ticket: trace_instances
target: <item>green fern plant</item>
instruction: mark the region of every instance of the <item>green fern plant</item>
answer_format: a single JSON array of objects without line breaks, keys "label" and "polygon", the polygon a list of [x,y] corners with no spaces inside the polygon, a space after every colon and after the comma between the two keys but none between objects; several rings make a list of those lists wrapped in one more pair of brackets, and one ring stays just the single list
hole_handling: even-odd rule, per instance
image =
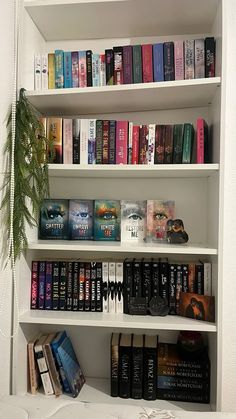
[{"label": "green fern plant", "polygon": [[[26,232],[26,228],[27,224],[31,227],[38,225],[39,214],[42,202],[46,197],[49,197],[49,183],[48,170],[49,154],[53,159],[53,147],[52,140],[48,140],[45,135],[45,130],[38,113],[25,96],[25,89],[21,89],[19,93],[19,98],[16,104],[16,126],[15,130],[14,167],[15,183],[14,194],[13,228],[14,260],[18,259],[23,251],[28,247],[28,242]],[[10,210],[11,168],[12,144],[12,111],[8,117],[7,126],[8,134],[4,152],[8,163],[8,169],[5,176],[3,186],[3,198],[1,208],[3,212],[4,223],[9,244],[10,237]],[[49,149],[49,153],[45,152]]]}]

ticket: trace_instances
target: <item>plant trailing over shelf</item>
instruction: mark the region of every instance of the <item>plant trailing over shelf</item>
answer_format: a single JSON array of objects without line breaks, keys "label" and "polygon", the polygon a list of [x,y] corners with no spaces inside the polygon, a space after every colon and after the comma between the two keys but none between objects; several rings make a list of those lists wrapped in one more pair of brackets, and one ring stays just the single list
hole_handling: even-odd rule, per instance
[{"label": "plant trailing over shelf", "polygon": [[[15,122],[15,136],[13,133],[13,114],[11,110],[7,123],[7,127],[8,133],[4,152],[6,156],[8,167],[3,184],[3,198],[1,206],[3,214],[8,244],[12,241],[14,250],[14,261],[19,258],[22,252],[27,248],[28,244],[26,229],[27,224],[32,227],[38,224],[39,214],[40,209],[43,199],[49,196],[49,189],[48,166],[49,154],[53,157],[52,146],[52,140],[48,140],[45,135],[45,130],[38,113],[25,96],[25,89],[21,88],[19,92],[19,97],[16,103]],[[13,252],[10,245],[8,257],[11,257]],[[11,219],[11,205],[13,205],[13,216]],[[12,204],[10,195],[14,196]],[[49,153],[44,152],[49,149]]]}]

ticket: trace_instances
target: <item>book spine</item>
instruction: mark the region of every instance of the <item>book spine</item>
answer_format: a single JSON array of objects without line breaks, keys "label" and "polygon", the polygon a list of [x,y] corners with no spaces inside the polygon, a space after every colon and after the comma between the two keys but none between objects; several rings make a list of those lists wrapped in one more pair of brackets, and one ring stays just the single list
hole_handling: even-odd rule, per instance
[{"label": "book spine", "polygon": [[105,58],[105,54],[100,54],[100,58],[99,62],[100,66],[99,70],[100,76],[100,86],[106,86],[106,71]]},{"label": "book spine", "polygon": [[92,87],[92,52],[91,50],[87,50],[86,53],[86,71],[87,83],[87,87]]},{"label": "book spine", "polygon": [[149,262],[143,262],[142,267],[142,298],[143,296],[146,300],[147,306],[148,308],[151,298],[152,294],[151,293],[152,290],[151,285],[151,263]]},{"label": "book spine", "polygon": [[88,122],[88,164],[96,164],[96,119],[89,119]]},{"label": "book spine", "polygon": [[74,88],[79,87],[79,56],[77,51],[73,51],[75,52],[71,52],[72,68],[72,87]]},{"label": "book spine", "polygon": [[173,164],[181,164],[182,162],[183,144],[183,124],[176,124],[175,126],[174,124],[173,142],[174,142],[173,147]]},{"label": "book spine", "polygon": [[187,391],[198,390],[204,392],[210,391],[209,390],[209,384],[205,381],[199,381],[198,379],[188,378],[182,378],[171,376],[170,377],[166,376],[158,376],[157,381],[158,390],[159,389],[181,390],[185,389]]},{"label": "book spine", "polygon": [[170,81],[175,80],[175,76],[174,57],[174,43],[172,42],[168,42],[164,43],[164,77],[165,81]]},{"label": "book spine", "polygon": [[196,159],[196,163],[201,164],[205,163],[204,162],[204,119],[200,118],[198,118],[197,121],[197,133],[196,138],[197,142],[196,149],[197,154]]},{"label": "book spine", "polygon": [[91,262],[91,311],[94,312],[96,311],[96,293],[97,295],[96,289],[97,275],[97,271],[96,262]]},{"label": "book spine", "polygon": [[126,261],[124,261],[124,289],[123,293],[124,301],[124,312],[125,314],[129,314],[129,310],[130,298],[133,294],[133,271],[132,262]]},{"label": "book spine", "polygon": [[81,119],[80,122],[80,164],[88,165],[88,142],[89,124],[89,120],[87,119]]},{"label": "book spine", "polygon": [[176,313],[176,265],[174,264],[170,264],[169,269],[169,307],[170,309],[169,314],[171,315],[175,315]]},{"label": "book spine", "polygon": [[153,67],[152,48],[152,44],[144,44],[146,45],[142,45],[142,65],[143,77],[143,81],[144,83],[153,82]]},{"label": "book spine", "polygon": [[99,73],[100,65],[100,55],[98,54],[92,54],[92,78],[93,86],[96,87],[100,86],[100,71]]},{"label": "book spine", "polygon": [[73,262],[73,284],[72,309],[73,311],[77,311],[78,310],[79,294],[79,262]]},{"label": "book spine", "polygon": [[73,162],[73,142],[72,123],[72,119],[63,119],[63,163],[66,164],[72,164]]},{"label": "book spine", "polygon": [[87,76],[86,59],[86,51],[79,51],[79,86],[82,88],[87,87]]},{"label": "book spine", "polygon": [[105,51],[105,56],[106,74],[106,85],[113,85],[114,83],[114,54],[112,49],[108,49],[106,50]]},{"label": "book spine", "polygon": [[158,367],[158,376],[166,376],[180,378],[193,379],[208,380],[210,379],[210,375],[208,370],[180,367],[164,365]]},{"label": "book spine", "polygon": [[50,53],[49,55],[48,53],[48,89],[55,89],[55,55],[54,53]]},{"label": "book spine", "polygon": [[155,348],[151,348],[145,347],[144,350],[144,356],[143,377],[143,398],[146,400],[154,400],[156,399],[157,389],[157,349]]},{"label": "book spine", "polygon": [[131,390],[131,397],[134,399],[140,399],[142,398],[143,386],[143,348],[137,347],[133,347],[132,350],[132,369]]},{"label": "book spine", "polygon": [[102,280],[103,276],[102,271],[102,264],[101,262],[97,262],[96,265],[96,312],[102,312],[103,310],[103,287]]},{"label": "book spine", "polygon": [[188,275],[188,265],[184,264],[182,266],[182,291],[186,293],[187,292],[189,292]]},{"label": "book spine", "polygon": [[126,121],[117,121],[116,126],[116,164],[127,164],[127,157],[128,137],[128,122]]},{"label": "book spine", "polygon": [[209,401],[209,396],[208,394],[201,391],[200,392],[192,391],[188,391],[188,393],[185,389],[181,390],[174,390],[158,389],[157,395],[157,399],[188,402],[195,403],[204,403],[208,404],[210,400]]},{"label": "book spine", "polygon": [[159,82],[164,81],[164,58],[163,47],[163,43],[158,43],[153,45],[153,72],[154,82]]},{"label": "book spine", "polygon": [[194,61],[195,63],[194,54],[194,40],[186,40],[184,43],[185,62],[185,79],[194,79],[195,76],[194,71]]},{"label": "book spine", "polygon": [[200,295],[204,295],[204,264],[202,263],[198,264],[196,264],[196,282],[197,294]]},{"label": "book spine", "polygon": [[133,263],[133,290],[132,295],[137,298],[142,297],[142,269],[141,262],[136,261],[134,262]]},{"label": "book spine", "polygon": [[36,346],[35,347],[35,355],[36,357],[39,370],[41,379],[42,381],[45,394],[48,395],[54,394],[54,390],[53,389],[51,379],[48,370],[48,368],[45,357],[43,353],[43,350],[42,345],[38,345]]},{"label": "book spine", "polygon": [[39,264],[39,296],[38,305],[38,309],[44,309],[45,307],[45,280],[46,270],[46,266],[45,262],[40,261]]},{"label": "book spine", "polygon": [[174,49],[175,67],[175,80],[183,80],[184,78],[184,46],[183,41],[179,40],[174,42]]},{"label": "book spine", "polygon": [[143,82],[142,75],[142,52],[141,45],[134,45],[133,48],[133,83],[141,83]]},{"label": "book spine", "polygon": [[156,125],[154,124],[149,124],[148,129],[148,164],[150,165],[154,164],[155,146],[155,135]]},{"label": "book spine", "polygon": [[71,88],[72,86],[72,63],[71,52],[64,52],[64,87],[67,88]]},{"label": "book spine", "polygon": [[140,129],[140,133],[139,152],[139,164],[146,164],[148,163],[147,159],[148,153],[148,126],[146,125],[142,125]]},{"label": "book spine", "polygon": [[132,46],[124,46],[123,49],[123,83],[126,84],[132,84],[133,82],[132,62]]},{"label": "book spine", "polygon": [[212,37],[207,37],[205,40],[205,77],[207,78],[211,77],[215,77],[215,39]]},{"label": "book spine", "polygon": [[102,287],[103,293],[102,291],[103,301],[102,305],[103,307],[103,311],[104,313],[108,313],[109,311],[109,299],[108,301],[109,295],[109,273],[108,262],[102,262]]},{"label": "book spine", "polygon": [[212,267],[211,263],[207,262],[204,262],[204,295],[211,296],[212,294]]},{"label": "book spine", "polygon": [[101,120],[97,120],[96,123],[96,164],[102,164],[103,150],[103,121]]},{"label": "book spine", "polygon": [[176,272],[176,313],[179,314],[180,300],[180,295],[182,291],[182,265],[177,265]]},{"label": "book spine", "polygon": [[184,129],[183,146],[182,163],[187,163],[187,164],[191,163],[192,152],[193,140],[193,128],[192,124],[184,124]]},{"label": "book spine", "polygon": [[203,39],[196,39],[195,42],[195,78],[204,78],[205,76],[205,40]]},{"label": "book spine", "polygon": [[173,161],[173,125],[166,125],[165,130],[165,144],[164,159],[164,163],[167,164],[171,164]]},{"label": "book spine", "polygon": [[132,143],[132,164],[138,164],[139,162],[139,141],[140,127],[137,125],[133,125]]},{"label": "book spine", "polygon": [[55,50],[55,88],[63,88],[64,86],[64,52],[61,50]]},{"label": "book spine", "polygon": [[67,282],[66,299],[66,307],[67,311],[71,311],[73,306],[73,262],[68,262],[68,273]]},{"label": "book spine", "polygon": [[41,59],[41,64],[42,86],[42,90],[47,90],[48,88],[48,54],[46,53],[47,54],[42,54]]},{"label": "book spine", "polygon": [[164,162],[165,141],[165,126],[163,125],[158,125],[156,126],[155,145],[155,150],[154,163],[157,164],[163,164]]},{"label": "book spine", "polygon": [[169,286],[168,281],[168,274],[169,266],[167,262],[160,262],[160,295],[166,302],[168,305]]},{"label": "book spine", "polygon": [[33,261],[32,263],[31,280],[31,303],[30,308],[33,309],[37,309],[38,307],[38,298],[39,284],[38,267],[38,263],[37,261]]},{"label": "book spine", "polygon": [[47,135],[50,140],[52,140],[53,144],[54,152],[53,159],[53,163],[63,163],[63,153],[62,132],[62,118],[48,118],[47,121]]},{"label": "book spine", "polygon": [[123,312],[123,262],[116,262],[116,305],[115,312],[119,314],[122,314]]},{"label": "book spine", "polygon": [[37,92],[38,91],[42,89],[42,78],[41,74],[42,70],[41,65],[41,54],[38,53],[34,55],[34,88]]},{"label": "book spine", "polygon": [[188,289],[190,293],[195,293],[196,290],[195,285],[195,263],[190,263],[188,266]]},{"label": "book spine", "polygon": [[52,287],[52,306],[53,310],[58,310],[59,308],[59,262],[53,262],[52,277],[53,284]]},{"label": "book spine", "polygon": [[43,352],[48,366],[49,374],[56,398],[62,394],[62,389],[59,377],[59,373],[56,368],[55,361],[52,352],[51,348],[50,343],[46,343],[44,344],[43,345]]},{"label": "book spine", "polygon": [[119,346],[117,345],[112,345],[111,343],[111,349],[110,347],[111,355],[111,396],[114,397],[118,397],[119,393]]},{"label": "book spine", "polygon": [[131,394],[131,347],[124,347],[120,346],[119,351],[119,397],[124,398],[130,398]]},{"label": "book spine", "polygon": [[109,158],[109,164],[116,164],[116,121],[114,120],[110,120],[109,123],[109,144],[108,148]]},{"label": "book spine", "polygon": [[102,130],[103,134],[102,139],[102,164],[108,164],[109,162],[109,121],[107,120],[103,120],[102,123]]},{"label": "book spine", "polygon": [[85,263],[85,282],[84,286],[85,290],[85,300],[84,307],[85,311],[90,311],[90,307],[91,291],[91,268],[90,263]]},{"label": "book spine", "polygon": [[128,164],[132,164],[132,148],[133,132],[133,123],[131,122],[127,123],[129,124],[128,129],[128,147],[127,162]]},{"label": "book spine", "polygon": [[59,290],[59,309],[62,310],[66,310],[66,295],[67,277],[67,262],[61,261],[60,264],[60,271]]},{"label": "book spine", "polygon": [[78,306],[79,311],[84,311],[85,305],[85,264],[82,262],[80,262],[79,269],[79,308]]},{"label": "book spine", "polygon": [[123,47],[119,46],[113,48],[114,58],[114,85],[119,85],[123,84]]},{"label": "book spine", "polygon": [[52,308],[52,262],[46,262],[46,269],[45,288],[45,309],[47,310],[51,310]]},{"label": "book spine", "polygon": [[115,267],[116,269],[116,263],[114,262],[109,262],[108,268],[109,270],[109,302],[108,300],[109,313],[115,313],[116,309],[116,272]]},{"label": "book spine", "polygon": [[72,122],[73,141],[73,164],[80,164],[80,119],[73,119]]},{"label": "book spine", "polygon": [[153,262],[152,265],[152,295],[153,297],[157,297],[159,296],[160,280],[160,274],[159,263],[157,262]]}]

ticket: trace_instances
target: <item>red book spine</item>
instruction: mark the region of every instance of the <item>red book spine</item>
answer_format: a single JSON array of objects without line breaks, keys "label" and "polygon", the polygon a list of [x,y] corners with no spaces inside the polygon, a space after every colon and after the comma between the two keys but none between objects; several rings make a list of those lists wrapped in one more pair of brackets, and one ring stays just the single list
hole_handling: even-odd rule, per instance
[{"label": "red book spine", "polygon": [[127,164],[127,159],[128,139],[128,121],[117,121],[116,130],[116,164]]},{"label": "red book spine", "polygon": [[31,309],[37,309],[38,307],[38,279],[39,281],[38,274],[38,263],[37,261],[33,261],[32,263],[31,282]]},{"label": "red book spine", "polygon": [[140,127],[137,125],[133,125],[132,143],[132,164],[139,164],[139,141]]},{"label": "red book spine", "polygon": [[142,56],[143,76],[143,81],[144,83],[153,82],[153,67],[152,48],[152,44],[145,44],[147,45],[142,45]]},{"label": "red book spine", "polygon": [[148,162],[147,155],[148,157],[147,151],[148,153],[148,126],[143,124],[140,130],[140,134],[139,153],[139,164],[147,164]]},{"label": "red book spine", "polygon": [[163,125],[158,125],[156,126],[155,145],[155,150],[154,163],[157,164],[163,164],[164,162],[165,143],[165,126]]},{"label": "red book spine", "polygon": [[108,164],[109,162],[109,147],[109,121],[107,120],[103,120],[103,141],[102,158],[102,163],[104,164]]},{"label": "red book spine", "polygon": [[200,119],[197,119],[197,154],[196,163],[200,164],[204,163],[204,121],[202,118],[198,118]]}]

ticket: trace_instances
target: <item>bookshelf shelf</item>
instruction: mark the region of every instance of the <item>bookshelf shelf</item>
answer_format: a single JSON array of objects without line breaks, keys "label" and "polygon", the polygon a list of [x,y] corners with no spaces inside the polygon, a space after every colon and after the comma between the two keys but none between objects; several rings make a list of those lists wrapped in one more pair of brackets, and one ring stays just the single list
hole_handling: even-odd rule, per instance
[{"label": "bookshelf shelf", "polygon": [[[207,33],[212,26],[219,0],[197,0],[178,0],[145,0],[99,0],[28,0],[24,2],[27,11],[46,41],[63,40],[137,37],[178,34]],[[115,19],[114,16],[122,16],[122,19]]]},{"label": "bookshelf shelf", "polygon": [[97,113],[128,112],[175,109],[184,108],[205,107],[210,105],[221,83],[220,77],[212,78],[163,82],[145,83],[125,85],[119,85],[98,87],[54,89],[41,91],[28,91],[27,96],[31,103],[40,112],[48,116],[53,115],[63,116],[80,114],[81,115],[87,115]]},{"label": "bookshelf shelf", "polygon": [[48,325],[76,326],[97,327],[110,327],[115,329],[120,328],[130,329],[159,330],[191,330],[205,332],[216,332],[218,327],[213,323],[198,321],[178,316],[155,317],[149,316],[132,316],[124,314],[99,313],[83,312],[70,312],[31,310],[24,313],[20,316],[20,323],[28,324],[28,323]]}]

